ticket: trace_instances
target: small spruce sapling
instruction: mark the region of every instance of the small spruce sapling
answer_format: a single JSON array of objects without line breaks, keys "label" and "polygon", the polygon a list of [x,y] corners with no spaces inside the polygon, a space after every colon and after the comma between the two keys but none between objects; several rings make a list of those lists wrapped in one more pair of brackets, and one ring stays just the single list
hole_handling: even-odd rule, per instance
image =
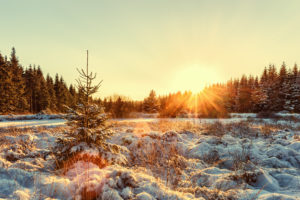
[{"label": "small spruce sapling", "polygon": [[60,138],[58,142],[60,149],[57,153],[59,158],[59,161],[63,161],[83,151],[87,148],[93,149],[98,151],[100,157],[106,155],[102,155],[108,152],[116,153],[119,151],[118,146],[105,142],[112,134],[110,127],[106,123],[107,117],[102,106],[97,105],[92,103],[91,96],[97,92],[100,86],[102,81],[95,85],[91,84],[96,77],[96,74],[88,71],[88,51],[87,54],[87,64],[86,71],[77,69],[80,75],[80,76],[77,80],[77,89],[82,92],[80,102],[74,109],[67,107],[68,113],[66,118],[67,120],[67,124],[70,128],[70,131],[67,132],[65,138]]}]

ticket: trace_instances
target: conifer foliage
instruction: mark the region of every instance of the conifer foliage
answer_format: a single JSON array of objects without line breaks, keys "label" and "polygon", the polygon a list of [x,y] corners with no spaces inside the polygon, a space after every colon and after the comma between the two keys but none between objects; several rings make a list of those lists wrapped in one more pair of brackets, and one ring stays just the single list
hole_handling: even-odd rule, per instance
[{"label": "conifer foliage", "polygon": [[156,99],[156,94],[154,90],[151,90],[149,96],[144,100],[143,107],[144,111],[149,113],[153,113],[158,112],[159,106],[157,98]]},{"label": "conifer foliage", "polygon": [[144,101],[134,101],[127,97],[121,96],[113,96],[102,99],[98,98],[96,99],[91,97],[95,90],[99,89],[100,84],[95,89],[90,85],[88,89],[88,99],[86,96],[87,89],[86,84],[86,71],[80,71],[81,81],[81,85],[77,89],[71,85],[67,85],[62,76],[56,75],[52,78],[50,75],[44,76],[40,67],[35,65],[24,68],[20,63],[15,50],[13,47],[9,58],[0,54],[0,114],[40,113],[46,111],[46,113],[63,113],[67,112],[67,107],[80,110],[79,103],[83,108],[83,112],[87,101],[89,105],[98,106],[101,111],[102,104],[106,113],[115,118],[132,117],[141,112],[152,113],[159,113],[161,117],[176,117],[180,116],[209,117],[224,117],[229,112],[278,112],[282,111],[300,113],[300,71],[296,63],[292,69],[289,69],[284,62],[278,71],[275,65],[270,65],[264,69],[261,77],[245,76],[222,83],[212,84],[197,94],[193,94],[189,91],[170,94],[163,96],[156,96],[154,89]]},{"label": "conifer foliage", "polygon": [[95,104],[91,102],[91,96],[97,92],[100,86],[101,82],[95,85],[91,84],[96,77],[96,74],[88,71],[88,61],[86,70],[78,70],[80,76],[77,80],[77,84],[78,90],[82,92],[80,103],[73,109],[67,106],[68,113],[67,118],[67,123],[70,127],[70,131],[67,133],[67,138],[60,139],[59,143],[60,143],[63,150],[59,151],[60,155],[60,159],[64,159],[85,150],[85,148],[90,148],[98,150],[100,154],[104,153],[108,151],[117,152],[118,150],[117,145],[111,145],[105,141],[110,137],[112,133],[106,123],[107,118],[102,106]]},{"label": "conifer foliage", "polygon": [[99,145],[105,145],[104,141],[110,136],[110,131],[108,131],[108,127],[105,122],[107,119],[106,115],[102,106],[96,104],[90,103],[91,96],[97,92],[99,88],[102,81],[96,85],[92,85],[92,81],[96,78],[96,74],[88,71],[88,64],[85,72],[84,69],[78,70],[80,76],[77,80],[77,84],[78,90],[82,91],[83,94],[81,98],[81,103],[76,106],[75,109],[69,108],[68,109],[69,114],[67,118],[68,120],[68,125],[72,127],[72,136],[76,137],[80,142],[85,142],[89,145],[93,143]]},{"label": "conifer foliage", "polygon": [[15,48],[12,48],[12,51],[9,59],[8,59],[0,54],[0,114],[14,114],[27,113],[52,112],[56,113],[65,112],[65,108],[63,105],[73,106],[76,102],[77,91],[74,91],[72,87],[68,88],[62,77],[60,77],[57,73],[55,77],[55,83],[49,74],[45,77],[39,65],[37,68],[35,65],[24,68],[19,62]]},{"label": "conifer foliage", "polygon": [[186,93],[179,93],[169,94],[168,96],[159,98],[161,105],[159,111],[161,116],[166,117],[176,117],[186,113],[196,113],[196,116],[203,117],[217,117],[219,116],[224,117],[227,112],[250,112],[261,113],[282,112],[289,112],[300,113],[300,73],[296,64],[295,65],[292,70],[287,68],[285,63],[283,63],[279,71],[276,69],[275,65],[270,65],[264,69],[260,79],[257,77],[243,75],[240,79],[231,80],[223,84],[213,84],[207,87],[197,95],[191,96]]}]

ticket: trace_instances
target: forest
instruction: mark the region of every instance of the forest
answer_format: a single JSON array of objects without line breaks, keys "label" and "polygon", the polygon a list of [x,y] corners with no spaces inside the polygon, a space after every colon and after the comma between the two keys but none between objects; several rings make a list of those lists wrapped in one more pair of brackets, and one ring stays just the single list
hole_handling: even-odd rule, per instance
[{"label": "forest", "polygon": [[[251,75],[229,80],[225,83],[219,83],[213,84],[205,88],[200,93],[194,94],[189,91],[173,93],[157,96],[154,90],[151,90],[149,96],[142,101],[131,100],[122,96],[102,97],[101,98],[95,97],[90,100],[95,103],[102,106],[104,111],[114,118],[132,117],[134,113],[157,113],[161,117],[228,117],[228,113],[236,112],[249,113],[278,112],[282,111],[294,113],[300,113],[300,72],[296,63],[292,68],[288,68],[284,61],[278,70],[276,66],[272,64],[264,68],[260,77]],[[62,76],[56,74],[54,78],[49,75],[44,75],[40,66],[31,65],[27,67],[22,66],[16,54],[15,48],[12,48],[11,54],[9,58],[0,54],[0,114],[38,113],[42,112],[49,113],[62,113],[66,112],[66,107],[73,107],[80,102],[82,91],[80,91],[74,86],[65,82]]]}]

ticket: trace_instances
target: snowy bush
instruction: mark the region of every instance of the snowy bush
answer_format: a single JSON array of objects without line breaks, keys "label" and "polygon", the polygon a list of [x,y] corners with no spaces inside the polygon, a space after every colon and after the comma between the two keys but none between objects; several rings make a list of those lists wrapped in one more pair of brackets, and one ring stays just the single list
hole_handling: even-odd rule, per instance
[{"label": "snowy bush", "polygon": [[210,150],[207,154],[206,152],[202,157],[202,160],[206,163],[210,164],[214,164],[218,162],[219,160],[220,162],[220,159],[218,151],[216,149],[212,149],[214,150]]},{"label": "snowy bush", "polygon": [[237,136],[242,138],[247,137],[255,137],[257,136],[257,132],[254,131],[252,127],[251,129],[251,123],[248,121],[240,121],[242,122],[235,123],[231,123],[226,125],[226,129],[231,132],[234,136]]},{"label": "snowy bush", "polygon": [[206,127],[206,132],[205,134],[209,135],[213,135],[218,137],[222,137],[226,132],[225,126],[220,122],[218,121],[216,122],[211,124],[207,124]]}]

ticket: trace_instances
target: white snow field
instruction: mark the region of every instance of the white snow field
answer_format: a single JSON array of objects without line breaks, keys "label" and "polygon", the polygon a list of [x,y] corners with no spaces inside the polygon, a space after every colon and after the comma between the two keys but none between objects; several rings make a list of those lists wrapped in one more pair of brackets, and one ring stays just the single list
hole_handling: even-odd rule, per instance
[{"label": "white snow field", "polygon": [[[51,115],[37,114],[35,115],[0,115],[0,128],[14,127],[18,128],[27,127],[52,127],[61,126],[65,125],[65,119],[63,119],[63,115]],[[161,120],[168,120],[174,122],[186,122],[201,123],[199,124],[206,123],[211,123],[220,122],[225,124],[243,121],[250,119],[256,119],[256,113],[232,113],[230,118],[218,119],[196,118],[149,118],[147,114],[141,115],[147,117],[143,118],[135,118],[113,119],[112,121],[128,122],[132,122],[136,123],[141,122],[157,122]],[[293,117],[296,119],[300,119],[300,114],[282,113],[276,113],[280,117]],[[279,119],[275,122],[278,124],[291,124],[291,122],[284,119]],[[272,123],[273,120],[267,119],[259,119],[263,122]],[[150,117],[157,116],[152,114]],[[296,123],[292,125],[297,125]]]},{"label": "white snow field", "polygon": [[[39,129],[34,128],[14,133],[0,132],[0,199],[49,199],[96,199],[111,200],[134,199],[138,200],[199,199],[240,199],[244,200],[261,199],[265,200],[294,199],[300,199],[300,122],[297,118],[276,120],[266,119],[247,118],[248,116],[241,115],[243,119],[236,120],[236,118],[219,120],[215,119],[206,120],[184,119],[153,119],[123,120],[113,121],[115,134],[109,141],[120,146],[122,150],[118,153],[102,158],[108,162],[114,157],[115,163],[101,167],[95,162],[84,160],[78,161],[69,166],[62,169],[55,169],[56,160],[52,153],[58,138],[63,137],[67,128],[63,126],[55,127],[59,122],[54,119],[53,124]],[[84,155],[93,156],[96,152],[92,149],[85,148]]]},{"label": "white snow field", "polygon": [[18,120],[12,121],[0,121],[0,128],[15,127],[19,128],[24,127],[35,127],[39,126],[54,127],[58,126],[65,125],[65,120],[63,119],[42,119],[40,120],[24,120],[16,121]]},{"label": "white snow field", "polygon": [[53,127],[65,125],[65,121],[63,118],[64,115],[51,115],[37,114],[35,115],[0,115],[0,128],[17,127],[15,128],[28,127],[37,127],[41,126],[48,127]]}]

